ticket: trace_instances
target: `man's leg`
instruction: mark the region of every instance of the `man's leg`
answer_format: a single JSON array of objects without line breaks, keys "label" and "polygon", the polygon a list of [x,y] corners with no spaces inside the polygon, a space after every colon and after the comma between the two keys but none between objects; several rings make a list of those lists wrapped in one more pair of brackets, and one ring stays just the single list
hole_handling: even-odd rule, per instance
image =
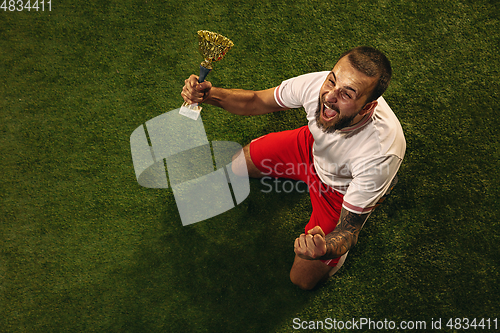
[{"label": "man's leg", "polygon": [[[325,282],[330,276],[334,275],[343,264],[349,251],[341,257],[336,266],[330,266],[326,263],[319,260],[306,260],[295,255],[294,263],[290,272],[290,278],[293,283],[305,290],[310,290],[320,283]],[[387,197],[389,197],[392,191],[398,182],[397,174],[393,179],[389,188],[381,199],[377,203],[372,212],[368,214],[367,219],[375,209],[383,203]]]},{"label": "man's leg", "polygon": [[[315,287],[318,283],[327,280],[332,267],[318,260],[306,260],[295,255],[294,263],[290,272],[290,280],[304,290],[309,290]],[[249,176],[253,178],[261,178],[267,175],[259,170],[252,161],[249,150],[249,145],[244,146],[233,158],[232,170],[237,176],[242,168],[247,168]],[[244,153],[246,164],[242,163],[240,159],[235,159],[240,153]]]},{"label": "man's leg", "polygon": [[[313,138],[306,126],[295,130],[269,134],[254,140],[233,156],[232,171],[238,175],[243,175],[242,171],[246,168],[249,176],[253,178],[261,178],[265,176],[276,177],[284,177],[307,182],[311,179],[315,179],[315,184],[307,184],[314,187],[313,191],[321,191],[318,187],[319,183],[317,176],[311,177],[309,173],[312,168],[304,166],[312,164],[312,153],[311,153]],[[319,283],[327,279],[332,267],[318,260],[305,260],[295,255],[294,263],[290,272],[290,277],[293,283],[304,289],[311,289]],[[256,161],[254,162],[250,154],[250,144],[255,144],[259,147],[252,146],[252,154],[257,154]],[[267,173],[262,172],[254,163],[258,163]],[[244,161],[242,158],[235,159],[243,153],[245,157]],[[267,161],[265,167],[263,161]],[[302,142],[302,146],[297,145]]]},{"label": "man's leg", "polygon": [[[260,171],[255,165],[252,160],[250,154],[250,144],[245,146],[238,152],[233,156],[232,170],[234,174],[241,176],[245,175],[245,167],[249,177],[254,178],[261,178],[266,175]],[[241,159],[236,159],[242,152],[245,157],[245,162],[241,162]]]},{"label": "man's leg", "polygon": [[295,255],[294,262],[290,272],[290,278],[293,283],[298,286],[302,289],[306,290],[310,290],[312,289],[321,282],[326,281],[329,277],[329,272],[333,268],[318,260],[309,260],[303,259]]},{"label": "man's leg", "polygon": [[[241,171],[246,167],[249,176],[255,178],[270,177],[306,181],[308,170],[305,169],[304,156],[310,155],[309,150],[311,150],[313,139],[306,125],[297,129],[267,134],[254,140],[233,156],[233,160],[232,171],[238,175],[242,175]],[[243,152],[245,159],[245,164],[241,160],[243,159],[234,159]],[[311,141],[304,143],[308,139]]]}]

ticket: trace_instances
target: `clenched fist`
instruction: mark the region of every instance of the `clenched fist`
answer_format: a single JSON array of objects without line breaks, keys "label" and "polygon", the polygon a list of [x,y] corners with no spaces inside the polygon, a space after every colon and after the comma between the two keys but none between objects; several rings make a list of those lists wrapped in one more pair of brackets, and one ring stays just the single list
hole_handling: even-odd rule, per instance
[{"label": "clenched fist", "polygon": [[209,81],[205,81],[199,84],[198,81],[199,77],[195,75],[191,75],[188,79],[185,80],[185,84],[182,90],[181,95],[185,101],[189,104],[200,103],[204,102],[207,98],[213,85]]},{"label": "clenched fist", "polygon": [[307,231],[307,235],[302,233],[295,241],[294,246],[294,251],[300,258],[310,260],[315,260],[325,255],[327,250],[326,243],[325,235],[321,227],[317,226]]}]

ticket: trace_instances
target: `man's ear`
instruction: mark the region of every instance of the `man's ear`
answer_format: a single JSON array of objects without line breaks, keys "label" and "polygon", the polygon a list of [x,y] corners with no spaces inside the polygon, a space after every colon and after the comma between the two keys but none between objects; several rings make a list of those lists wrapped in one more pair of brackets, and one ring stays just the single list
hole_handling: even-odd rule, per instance
[{"label": "man's ear", "polygon": [[366,104],[363,108],[359,113],[359,114],[363,116],[370,113],[371,111],[375,109],[378,104],[378,102],[379,101],[375,100],[371,102]]}]

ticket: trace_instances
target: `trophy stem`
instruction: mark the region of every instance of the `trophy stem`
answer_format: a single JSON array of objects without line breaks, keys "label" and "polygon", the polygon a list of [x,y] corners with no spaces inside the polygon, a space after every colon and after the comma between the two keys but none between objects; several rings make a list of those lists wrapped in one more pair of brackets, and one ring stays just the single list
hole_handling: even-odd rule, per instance
[{"label": "trophy stem", "polygon": [[200,65],[200,73],[198,82],[201,83],[205,81],[206,76],[210,73],[211,69],[209,69]]}]

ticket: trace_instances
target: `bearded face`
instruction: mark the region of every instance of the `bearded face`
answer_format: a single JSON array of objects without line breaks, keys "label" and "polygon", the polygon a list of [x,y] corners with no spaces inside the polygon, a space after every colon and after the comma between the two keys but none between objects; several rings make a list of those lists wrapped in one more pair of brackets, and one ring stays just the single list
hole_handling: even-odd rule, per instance
[{"label": "bearded face", "polygon": [[315,113],[316,123],[321,130],[326,133],[332,133],[338,130],[351,126],[353,123],[354,118],[358,115],[361,110],[349,116],[342,115],[338,107],[329,104],[324,101],[320,96],[318,99],[318,104],[317,109]]},{"label": "bearded face", "polygon": [[364,116],[370,113],[377,105],[376,101],[368,102],[368,97],[375,87],[378,79],[377,77],[370,77],[360,72],[352,66],[347,57],[343,57],[337,63],[327,77],[320,90],[317,109],[315,115],[317,126],[326,133],[331,133],[344,128],[352,126],[362,120]]}]

